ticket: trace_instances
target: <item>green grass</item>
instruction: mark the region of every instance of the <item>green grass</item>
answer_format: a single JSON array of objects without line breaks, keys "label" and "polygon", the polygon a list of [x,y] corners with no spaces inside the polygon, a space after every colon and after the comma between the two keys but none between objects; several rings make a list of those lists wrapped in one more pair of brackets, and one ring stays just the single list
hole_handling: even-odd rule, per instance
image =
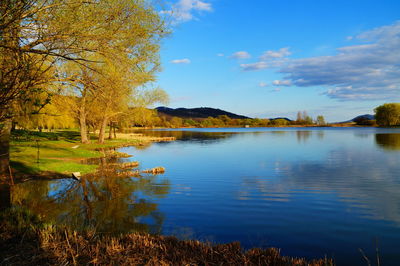
[{"label": "green grass", "polygon": [[86,174],[95,171],[97,165],[90,165],[80,164],[81,160],[89,158],[98,158],[105,155],[96,149],[114,147],[125,145],[136,145],[141,142],[138,140],[107,140],[105,144],[99,144],[95,143],[87,144],[81,144],[79,141],[79,131],[36,132],[34,131],[20,131],[13,132],[11,145],[10,149],[11,165],[17,172],[25,174],[39,174],[45,172],[52,172],[60,174],[69,174],[73,172],[79,172]]}]

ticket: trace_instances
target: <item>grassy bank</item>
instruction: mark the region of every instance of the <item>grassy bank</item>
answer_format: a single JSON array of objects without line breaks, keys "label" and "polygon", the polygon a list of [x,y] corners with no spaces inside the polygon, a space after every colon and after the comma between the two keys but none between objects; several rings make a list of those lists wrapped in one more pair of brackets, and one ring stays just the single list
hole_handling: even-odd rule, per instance
[{"label": "grassy bank", "polygon": [[0,215],[0,264],[9,265],[70,265],[85,265],[89,264],[100,265],[333,265],[332,261],[327,259],[309,261],[299,258],[281,256],[278,249],[273,248],[265,249],[253,249],[246,251],[242,249],[239,243],[214,245],[197,241],[182,241],[172,237],[155,236],[144,234],[129,234],[118,237],[99,236],[91,232],[76,233],[65,228],[57,227],[53,225],[45,224],[37,217],[24,210],[18,209],[10,209]]},{"label": "grassy bank", "polygon": [[91,144],[81,144],[78,131],[37,132],[34,131],[17,131],[13,133],[10,151],[11,165],[16,176],[31,176],[35,175],[39,176],[58,177],[69,175],[73,172],[80,172],[83,174],[92,173],[98,167],[95,165],[81,164],[82,160],[92,158],[98,158],[106,156],[104,149],[115,147],[130,146],[143,147],[149,145],[153,141],[161,141],[170,139],[154,138],[147,137],[139,134],[118,134],[116,139],[106,140],[105,144],[97,144],[93,138]]}]

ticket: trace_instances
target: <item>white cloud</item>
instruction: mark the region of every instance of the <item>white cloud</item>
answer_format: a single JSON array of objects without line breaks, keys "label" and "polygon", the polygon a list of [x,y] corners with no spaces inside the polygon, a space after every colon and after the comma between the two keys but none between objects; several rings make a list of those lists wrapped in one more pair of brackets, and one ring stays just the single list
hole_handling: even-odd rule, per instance
[{"label": "white cloud", "polygon": [[218,53],[217,56],[220,57],[224,57],[224,54],[222,53]]},{"label": "white cloud", "polygon": [[175,20],[175,23],[187,22],[195,18],[193,13],[205,12],[209,12],[213,11],[211,3],[208,3],[204,1],[198,0],[180,0],[172,6],[171,10],[163,11],[160,13],[164,14],[168,14],[172,16]]},{"label": "white cloud", "polygon": [[238,59],[247,59],[251,58],[251,56],[248,52],[244,51],[240,51],[236,52],[230,56],[231,58]]},{"label": "white cloud", "polygon": [[280,48],[280,49],[276,51],[270,50],[266,51],[260,56],[260,60],[256,63],[242,64],[239,66],[241,67],[243,71],[254,71],[271,68],[276,68],[281,67],[287,63],[289,59],[287,57],[292,53],[288,50],[290,49],[286,47],[284,48]]},{"label": "white cloud", "polygon": [[181,0],[181,2],[192,2],[193,6],[193,9],[197,10],[206,11],[212,11],[212,7],[210,3],[203,2],[198,0]]},{"label": "white cloud", "polygon": [[264,82],[260,82],[259,85],[259,87],[267,87],[268,85],[268,84]]},{"label": "white cloud", "polygon": [[288,47],[284,47],[286,48],[281,48],[277,51],[269,50],[264,52],[262,56],[260,58],[261,61],[267,61],[276,58],[281,58],[286,57],[292,54],[290,52]]},{"label": "white cloud", "polygon": [[288,48],[282,48],[276,51],[269,50],[263,53],[258,62],[240,65],[243,71],[253,71],[271,68],[280,68],[279,72],[285,74],[283,80],[279,81],[274,81],[273,85],[284,86],[294,86],[303,87],[320,86],[327,89],[323,94],[329,97],[344,101],[348,100],[352,101],[369,100],[389,100],[391,101],[400,100],[400,20],[392,24],[376,28],[365,32],[357,36],[347,39],[353,42],[359,42],[355,45],[341,47],[336,49],[336,54],[328,56],[322,56],[292,60],[286,57],[291,54]]},{"label": "white cloud", "polygon": [[187,64],[191,63],[190,59],[185,58],[183,59],[179,59],[171,60],[170,62],[174,64]]},{"label": "white cloud", "polygon": [[337,49],[337,54],[332,56],[324,56],[292,60],[279,71],[286,74],[285,79],[290,81],[295,85],[300,87],[315,86],[323,86],[329,88],[324,94],[329,97],[341,100],[393,100],[400,99],[400,20],[394,24],[377,28],[363,33],[353,38],[364,43],[357,45],[342,47]]},{"label": "white cloud", "polygon": [[275,80],[271,83],[274,85],[279,86],[291,86],[292,84],[293,83],[289,80]]},{"label": "white cloud", "polygon": [[240,64],[240,67],[245,71],[251,71],[265,69],[269,67],[269,65],[265,62],[259,62],[255,63],[245,64]]}]

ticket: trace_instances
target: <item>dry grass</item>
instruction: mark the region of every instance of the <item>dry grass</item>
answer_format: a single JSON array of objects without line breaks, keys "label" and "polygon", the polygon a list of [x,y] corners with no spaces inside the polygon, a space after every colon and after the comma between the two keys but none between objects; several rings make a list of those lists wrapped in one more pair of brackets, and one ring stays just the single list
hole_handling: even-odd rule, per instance
[{"label": "dry grass", "polygon": [[134,168],[139,166],[139,162],[135,161],[134,162],[130,162],[120,163],[119,166],[124,169],[130,168]]},{"label": "dry grass", "polygon": [[182,241],[172,237],[168,237],[137,234],[130,234],[119,237],[101,237],[89,232],[81,234],[52,226],[48,226],[41,229],[32,229],[23,233],[14,231],[0,225],[0,255],[1,259],[0,264],[9,265],[40,265],[44,264],[57,265],[85,265],[89,264],[96,265],[333,265],[332,261],[327,259],[309,261],[299,258],[280,256],[279,250],[274,248],[264,249],[252,249],[244,252],[239,243],[213,245],[196,241]]},{"label": "dry grass", "polygon": [[132,140],[147,141],[152,142],[169,141],[173,141],[177,139],[174,137],[158,137],[146,136],[142,134],[136,133],[116,133],[117,140],[118,139]]},{"label": "dry grass", "polygon": [[156,174],[160,174],[165,173],[165,168],[163,167],[157,167],[150,169],[142,170],[142,173],[149,173],[154,175]]}]

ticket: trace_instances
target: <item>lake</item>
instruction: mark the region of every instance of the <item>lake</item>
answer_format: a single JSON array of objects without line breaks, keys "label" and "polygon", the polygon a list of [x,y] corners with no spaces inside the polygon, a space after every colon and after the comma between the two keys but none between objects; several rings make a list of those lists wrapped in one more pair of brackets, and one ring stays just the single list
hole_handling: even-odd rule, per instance
[{"label": "lake", "polygon": [[134,156],[122,161],[140,161],[139,170],[160,166],[167,168],[165,174],[140,178],[116,178],[115,173],[104,164],[102,176],[90,178],[81,183],[71,180],[37,181],[20,184],[13,190],[13,203],[26,206],[50,220],[71,226],[77,229],[92,228],[100,233],[113,234],[139,231],[167,235],[174,235],[182,239],[197,239],[219,243],[240,241],[244,248],[261,247],[278,247],[284,255],[312,258],[325,256],[334,258],[338,264],[366,265],[362,252],[374,262],[377,247],[382,265],[397,265],[400,257],[400,129],[352,128],[221,128],[215,129],[194,129],[145,131],[145,134],[156,136],[175,136],[178,141],[156,143],[141,148],[127,147],[118,150]]}]

